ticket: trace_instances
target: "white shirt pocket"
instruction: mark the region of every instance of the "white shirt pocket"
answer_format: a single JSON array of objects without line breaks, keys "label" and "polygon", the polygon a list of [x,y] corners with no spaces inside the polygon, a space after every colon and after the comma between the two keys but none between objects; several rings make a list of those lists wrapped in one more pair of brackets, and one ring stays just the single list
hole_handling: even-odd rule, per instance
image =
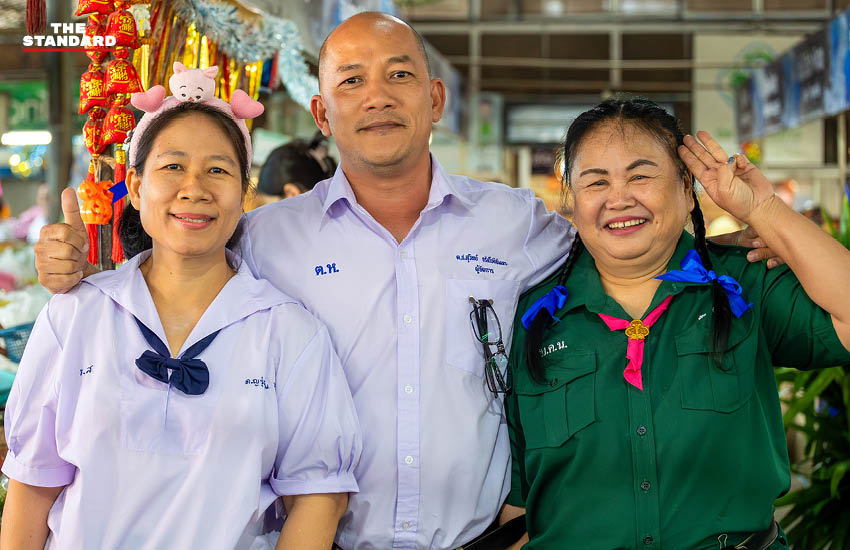
[{"label": "white shirt pocket", "polygon": [[[473,306],[468,298],[472,297],[476,300],[492,300],[492,306],[499,320],[502,340],[508,350],[512,332],[512,327],[518,298],[519,282],[511,280],[467,280],[451,279],[446,281],[446,362],[451,366],[479,376],[484,376],[484,356],[483,345],[477,338],[470,319]],[[490,349],[495,352],[495,346]]]}]

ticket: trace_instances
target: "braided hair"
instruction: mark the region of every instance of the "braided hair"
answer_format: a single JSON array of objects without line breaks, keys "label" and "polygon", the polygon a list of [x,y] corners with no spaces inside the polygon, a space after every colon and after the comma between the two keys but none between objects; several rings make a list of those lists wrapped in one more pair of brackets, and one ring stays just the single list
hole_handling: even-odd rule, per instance
[{"label": "braided hair", "polygon": [[[694,204],[690,214],[694,230],[695,248],[705,268],[709,270],[714,270],[708,251],[708,242],[705,237],[705,224],[694,187],[694,178],[677,153],[677,147],[683,144],[684,134],[676,118],[654,102],[640,98],[626,99],[612,98],[579,115],[570,126],[566,134],[563,151],[564,171],[562,190],[565,197],[571,186],[571,172],[580,144],[587,135],[605,123],[613,121],[630,124],[655,138],[668,151],[676,166],[683,183],[690,186]],[[712,353],[715,364],[722,369],[722,358],[728,344],[732,313],[725,293],[716,279],[712,284],[713,316],[712,339]],[[539,383],[546,379],[540,355],[537,351],[551,322],[551,317],[546,310],[541,310],[532,321],[526,339],[525,355],[531,377]],[[568,257],[561,269],[557,284],[565,284],[576,261],[584,248],[577,234]]]}]

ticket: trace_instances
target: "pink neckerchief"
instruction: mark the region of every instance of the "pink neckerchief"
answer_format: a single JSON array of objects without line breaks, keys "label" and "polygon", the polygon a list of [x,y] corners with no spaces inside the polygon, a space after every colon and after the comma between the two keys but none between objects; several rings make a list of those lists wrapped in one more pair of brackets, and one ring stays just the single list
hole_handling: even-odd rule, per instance
[{"label": "pink neckerchief", "polygon": [[666,298],[651,312],[642,320],[635,320],[629,321],[600,313],[598,314],[611,330],[618,330],[625,329],[625,333],[628,338],[627,356],[629,362],[624,372],[624,377],[627,382],[639,389],[643,390],[641,369],[644,355],[644,339],[648,336],[650,328],[667,308],[672,299],[672,295]]}]

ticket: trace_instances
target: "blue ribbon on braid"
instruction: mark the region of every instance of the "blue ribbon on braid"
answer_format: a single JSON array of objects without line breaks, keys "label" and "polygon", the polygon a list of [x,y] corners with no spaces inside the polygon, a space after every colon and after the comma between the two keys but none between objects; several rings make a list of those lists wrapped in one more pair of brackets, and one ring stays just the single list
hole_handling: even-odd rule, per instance
[{"label": "blue ribbon on braid", "polygon": [[658,279],[682,282],[705,283],[718,282],[725,292],[732,312],[739,319],[748,309],[752,307],[752,303],[747,303],[742,296],[742,287],[734,278],[727,276],[719,276],[712,270],[706,270],[696,250],[691,249],[687,253],[681,263],[682,270],[676,270],[654,277]]},{"label": "blue ribbon on braid", "polygon": [[522,324],[525,329],[529,330],[533,321],[541,310],[546,310],[551,318],[557,323],[561,320],[554,316],[554,312],[563,307],[569,294],[563,285],[557,285],[547,293],[536,300],[531,306],[523,315],[521,319]]}]

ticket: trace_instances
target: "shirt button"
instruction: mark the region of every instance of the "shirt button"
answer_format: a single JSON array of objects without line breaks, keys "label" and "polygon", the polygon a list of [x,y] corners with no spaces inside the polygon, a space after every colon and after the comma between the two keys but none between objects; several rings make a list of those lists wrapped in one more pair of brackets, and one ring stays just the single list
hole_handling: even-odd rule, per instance
[{"label": "shirt button", "polygon": [[647,433],[647,429],[644,425],[640,425],[636,430],[638,435],[643,436]]},{"label": "shirt button", "polygon": [[402,524],[402,526],[404,530],[408,530],[410,527],[410,522],[408,521],[403,521]]},{"label": "shirt button", "polygon": [[408,315],[410,314],[405,314],[403,317],[403,319],[404,323],[409,324],[412,322],[412,316]]},{"label": "shirt button", "polygon": [[643,544],[645,545],[649,545],[653,544],[654,540],[652,536],[651,536],[648,535],[643,538]]},{"label": "shirt button", "polygon": [[404,460],[407,465],[412,465],[414,460],[412,456],[408,455],[409,456],[406,456]]},{"label": "shirt button", "polygon": [[642,490],[647,491],[651,488],[651,486],[650,482],[646,481],[642,481],[644,482],[641,482],[640,487]]},{"label": "shirt button", "polygon": [[403,250],[400,253],[400,258],[403,260],[407,259],[407,252]]},{"label": "shirt button", "polygon": [[404,388],[405,393],[409,394],[413,393],[413,387],[410,385],[406,385]]}]

